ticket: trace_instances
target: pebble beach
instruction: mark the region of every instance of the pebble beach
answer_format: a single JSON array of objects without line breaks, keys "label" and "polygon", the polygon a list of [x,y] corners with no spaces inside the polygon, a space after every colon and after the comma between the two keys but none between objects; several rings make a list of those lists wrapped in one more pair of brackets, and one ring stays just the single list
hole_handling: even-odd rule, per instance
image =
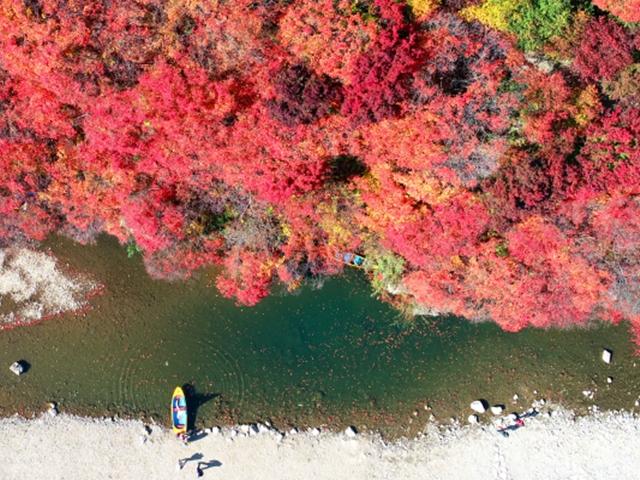
[{"label": "pebble beach", "polygon": [[165,428],[131,420],[84,418],[62,414],[54,416],[47,414],[31,419],[14,416],[0,420],[0,478],[7,480],[37,479],[45,480],[138,479],[195,479],[198,461],[206,479],[326,479],[379,480],[386,479],[420,480],[439,479],[498,480],[579,479],[614,478],[619,480],[636,478],[640,463],[640,419],[626,412],[595,413],[585,417],[576,417],[569,409],[548,409],[506,438],[498,434],[490,424],[445,427],[427,424],[424,433],[417,438],[386,442],[377,435],[316,431],[284,433],[268,428],[215,428],[200,432],[185,446]]}]

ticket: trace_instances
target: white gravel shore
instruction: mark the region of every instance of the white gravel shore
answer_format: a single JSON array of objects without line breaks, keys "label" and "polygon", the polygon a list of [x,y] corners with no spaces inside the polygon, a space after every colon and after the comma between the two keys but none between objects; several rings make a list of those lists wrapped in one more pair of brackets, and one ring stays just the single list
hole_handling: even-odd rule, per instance
[{"label": "white gravel shore", "polygon": [[[488,426],[475,426],[451,428],[443,431],[430,427],[422,438],[386,443],[376,436],[327,433],[301,433],[283,436],[274,430],[245,436],[239,428],[207,434],[185,446],[176,440],[168,430],[152,425],[149,434],[142,422],[83,418],[65,415],[53,417],[46,415],[31,420],[15,417],[0,420],[0,478],[4,480],[43,479],[87,480],[96,479],[179,479],[196,478],[197,457],[204,464],[204,479],[280,480],[331,479],[369,480],[382,479],[422,480],[437,479],[471,480],[638,479],[640,470],[640,419],[626,413],[604,413],[576,419],[570,411],[556,410],[553,416],[540,415],[505,439]],[[178,459],[193,458],[180,471]]]}]

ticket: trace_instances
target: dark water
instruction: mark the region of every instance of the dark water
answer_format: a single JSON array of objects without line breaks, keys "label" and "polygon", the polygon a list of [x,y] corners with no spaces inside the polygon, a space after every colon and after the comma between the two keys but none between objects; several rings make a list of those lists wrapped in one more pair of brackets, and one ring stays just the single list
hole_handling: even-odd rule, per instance
[{"label": "dark water", "polygon": [[[541,396],[581,408],[593,403],[584,399],[581,390],[598,388],[595,401],[604,408],[631,408],[640,391],[640,377],[624,325],[561,332],[528,330],[517,334],[506,334],[491,324],[474,324],[454,318],[420,319],[410,326],[403,325],[394,309],[371,297],[367,283],[359,272],[350,271],[344,277],[327,280],[321,289],[306,287],[295,294],[277,293],[254,308],[239,308],[231,301],[219,297],[212,285],[213,272],[203,272],[190,281],[173,283],[151,280],[146,274],[139,258],[127,259],[123,249],[110,239],[102,238],[96,246],[80,247],[60,238],[49,241],[48,246],[69,268],[88,272],[105,285],[105,294],[92,300],[92,308],[82,316],[64,316],[30,327],[0,332],[0,366],[23,357],[33,365],[29,372],[18,379],[6,367],[0,368],[2,414],[40,410],[47,401],[57,401],[65,411],[94,414],[116,413],[122,415],[151,417],[167,422],[170,394],[176,385],[191,384],[197,426],[270,419],[281,425],[335,425],[356,424],[394,434],[411,433],[423,425],[428,414],[423,407],[427,401],[437,419],[468,415],[468,403],[478,397],[509,405],[516,391],[524,402]],[[606,366],[599,358],[603,345],[614,349],[615,363]],[[611,386],[604,381],[609,374],[615,379]]]}]

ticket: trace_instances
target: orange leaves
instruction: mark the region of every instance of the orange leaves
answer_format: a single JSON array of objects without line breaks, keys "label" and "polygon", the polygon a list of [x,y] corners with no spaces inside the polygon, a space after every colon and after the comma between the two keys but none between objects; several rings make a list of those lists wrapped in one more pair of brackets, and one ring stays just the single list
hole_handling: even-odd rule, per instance
[{"label": "orange leaves", "polygon": [[[345,85],[351,81],[350,74],[357,59],[366,49],[376,37],[376,24],[360,15],[351,11],[353,3],[347,0],[321,0],[314,2],[293,2],[281,20],[278,35],[280,42],[295,56],[307,61],[313,70],[340,79]],[[325,47],[331,44],[331,48]]]},{"label": "orange leaves", "polygon": [[612,14],[618,17],[625,22],[640,22],[640,0],[594,0],[593,3],[603,10],[607,10]]}]

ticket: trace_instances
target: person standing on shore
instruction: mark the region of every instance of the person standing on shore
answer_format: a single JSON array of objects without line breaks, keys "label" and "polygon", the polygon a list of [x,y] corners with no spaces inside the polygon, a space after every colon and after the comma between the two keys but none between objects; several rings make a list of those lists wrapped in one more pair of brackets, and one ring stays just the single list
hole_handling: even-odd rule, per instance
[{"label": "person standing on shore", "polygon": [[203,476],[205,474],[200,466],[200,462],[199,461],[196,467],[196,477],[199,478]]}]

